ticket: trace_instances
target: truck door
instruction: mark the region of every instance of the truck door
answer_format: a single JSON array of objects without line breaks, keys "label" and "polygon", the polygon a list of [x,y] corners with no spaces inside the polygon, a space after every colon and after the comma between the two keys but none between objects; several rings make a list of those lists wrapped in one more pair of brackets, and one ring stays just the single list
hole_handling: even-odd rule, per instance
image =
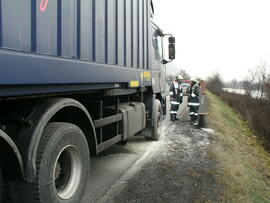
[{"label": "truck door", "polygon": [[154,25],[156,24],[152,24],[151,33],[151,66],[152,82],[152,86],[154,93],[158,93],[161,92],[160,85],[160,61],[162,60],[162,56],[160,54],[159,45],[158,34],[157,30],[158,30],[157,26]]},{"label": "truck door", "polygon": [[152,26],[152,37],[153,53],[152,51],[153,56],[151,57],[152,75],[152,85],[155,93],[160,92],[162,92],[161,93],[165,91],[165,79],[166,75],[165,70],[165,65],[162,64],[163,54],[163,37],[159,35],[159,31],[158,33],[159,28],[153,23]]},{"label": "truck door", "polygon": [[164,59],[164,50],[163,41],[163,37],[162,37],[158,35],[157,39],[158,39],[159,54],[160,56],[159,64],[158,67],[159,65],[160,77],[159,76],[160,83],[159,81],[161,93],[164,93],[166,89],[166,67],[163,63],[162,65],[162,59]]}]

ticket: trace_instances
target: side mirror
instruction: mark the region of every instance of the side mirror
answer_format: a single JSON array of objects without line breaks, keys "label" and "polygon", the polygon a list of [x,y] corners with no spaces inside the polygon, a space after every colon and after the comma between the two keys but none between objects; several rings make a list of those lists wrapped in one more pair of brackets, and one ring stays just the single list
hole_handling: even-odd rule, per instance
[{"label": "side mirror", "polygon": [[161,60],[162,64],[166,64],[170,62],[175,59],[175,52],[176,54],[175,45],[175,37],[171,37],[173,36],[170,34],[165,34],[162,36],[171,36],[169,37],[168,38],[168,43],[169,41],[168,48],[169,48],[168,51],[168,56],[165,57],[169,57],[167,58],[170,60],[162,59],[162,62]]},{"label": "side mirror", "polygon": [[172,44],[176,43],[175,42],[175,37],[169,37],[168,40],[169,38],[169,43]]},{"label": "side mirror", "polygon": [[175,59],[175,43],[174,45],[175,41],[175,38],[173,37],[169,37],[169,59],[171,60]]},{"label": "side mirror", "polygon": [[171,60],[175,59],[175,45],[173,44],[169,44],[169,59]]}]

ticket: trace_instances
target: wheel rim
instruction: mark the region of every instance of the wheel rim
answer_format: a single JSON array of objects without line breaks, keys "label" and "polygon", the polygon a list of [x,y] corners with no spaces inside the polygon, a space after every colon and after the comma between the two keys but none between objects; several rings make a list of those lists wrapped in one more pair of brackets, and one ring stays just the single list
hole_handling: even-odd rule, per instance
[{"label": "wheel rim", "polygon": [[53,175],[54,185],[57,195],[62,199],[68,199],[72,197],[76,191],[80,183],[80,181],[82,173],[82,162],[81,155],[77,147],[73,146],[74,145],[69,145],[62,149],[58,156],[54,166],[54,170]]}]

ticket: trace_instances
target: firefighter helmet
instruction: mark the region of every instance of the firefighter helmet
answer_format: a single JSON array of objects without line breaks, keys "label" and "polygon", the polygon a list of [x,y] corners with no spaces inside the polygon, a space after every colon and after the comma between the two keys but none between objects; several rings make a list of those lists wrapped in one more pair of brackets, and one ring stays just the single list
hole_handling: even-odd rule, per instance
[{"label": "firefighter helmet", "polygon": [[175,78],[178,80],[183,80],[183,76],[181,75],[179,75]]},{"label": "firefighter helmet", "polygon": [[191,80],[193,82],[198,82],[196,78],[194,77],[192,77]]}]

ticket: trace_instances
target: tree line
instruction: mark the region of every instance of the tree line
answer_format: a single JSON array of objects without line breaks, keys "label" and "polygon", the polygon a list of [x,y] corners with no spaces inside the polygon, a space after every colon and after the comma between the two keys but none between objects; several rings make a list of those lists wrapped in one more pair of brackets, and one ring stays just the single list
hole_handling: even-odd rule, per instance
[{"label": "tree line", "polygon": [[[207,89],[211,92],[218,96],[229,105],[236,111],[248,122],[249,126],[262,140],[268,151],[270,151],[270,69],[266,63],[262,63],[261,65],[249,70],[247,74],[242,81],[238,81],[234,79],[228,82],[224,82],[220,74],[216,72],[211,75],[207,80]],[[224,87],[239,89],[243,89],[245,94],[238,94],[224,91]]]}]

